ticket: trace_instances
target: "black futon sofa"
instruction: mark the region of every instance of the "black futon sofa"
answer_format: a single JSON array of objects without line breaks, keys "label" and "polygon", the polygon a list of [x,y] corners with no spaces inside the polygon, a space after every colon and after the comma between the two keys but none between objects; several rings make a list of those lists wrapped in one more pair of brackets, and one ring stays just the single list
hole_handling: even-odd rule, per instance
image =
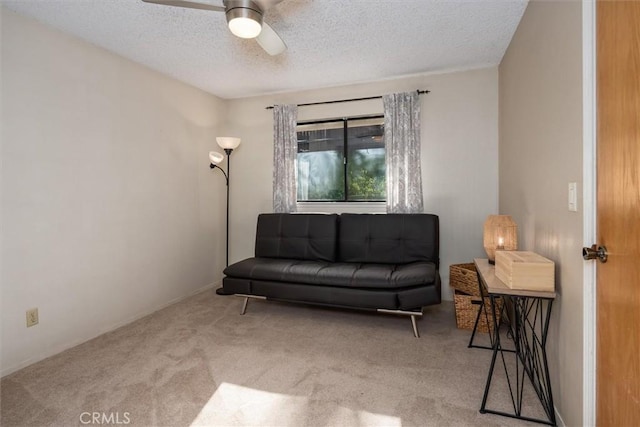
[{"label": "black futon sofa", "polygon": [[224,270],[223,293],[245,297],[241,313],[245,313],[249,298],[255,298],[363,309],[410,316],[415,337],[419,337],[415,316],[422,316],[422,306],[441,303],[441,286],[439,272],[439,219],[434,214],[261,214],[258,218],[254,257],[230,265]]}]

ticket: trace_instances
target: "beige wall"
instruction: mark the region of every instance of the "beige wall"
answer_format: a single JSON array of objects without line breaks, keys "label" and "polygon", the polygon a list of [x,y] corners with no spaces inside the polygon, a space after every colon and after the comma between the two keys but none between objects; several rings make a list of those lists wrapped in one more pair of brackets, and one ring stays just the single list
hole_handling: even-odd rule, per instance
[{"label": "beige wall", "polygon": [[[548,347],[555,404],[567,426],[582,426],[582,405],[583,267],[581,258],[582,236],[582,71],[581,2],[547,2],[531,1],[499,68],[500,92],[500,213],[512,215],[519,226],[521,249],[536,251],[556,261],[558,298],[554,306]],[[578,182],[579,212],[568,212],[568,182]]]},{"label": "beige wall", "polygon": [[[428,89],[432,93],[421,95],[422,109],[422,166],[425,212],[439,214],[441,223],[441,272],[443,280],[443,298],[452,299],[448,285],[448,264],[467,262],[484,254],[482,243],[482,225],[487,216],[498,211],[498,94],[497,67],[462,72],[424,75],[372,83],[228,101],[229,118],[226,127],[230,134],[244,138],[242,144],[233,155],[231,197],[231,262],[253,255],[256,217],[259,213],[272,211],[273,138],[272,111],[264,108],[271,104],[301,103],[379,95],[392,92]],[[299,120],[305,120],[382,113],[382,100],[373,100],[299,108]],[[352,207],[339,206],[333,209],[318,208],[315,210],[353,211]],[[367,206],[364,211],[380,211],[375,206]]]},{"label": "beige wall", "polygon": [[[214,147],[223,116],[222,100],[4,9],[2,13],[2,265],[2,375],[126,323],[219,280],[224,259],[224,180],[208,171],[207,152]],[[40,325],[26,329],[25,310],[39,307]]]}]

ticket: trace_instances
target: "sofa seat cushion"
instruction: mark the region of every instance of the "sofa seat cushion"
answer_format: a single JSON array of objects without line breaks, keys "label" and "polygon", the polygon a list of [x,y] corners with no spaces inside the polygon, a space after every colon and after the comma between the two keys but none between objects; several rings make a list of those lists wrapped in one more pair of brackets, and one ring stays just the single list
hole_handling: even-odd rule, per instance
[{"label": "sofa seat cushion", "polygon": [[358,288],[378,288],[382,289],[399,288],[404,288],[413,286],[435,284],[437,273],[435,264],[431,262],[415,262],[407,264],[343,263],[329,263],[321,261],[312,261],[285,259],[278,259],[257,257],[243,260],[228,267],[223,271],[227,277],[252,280],[271,281],[316,285]]}]

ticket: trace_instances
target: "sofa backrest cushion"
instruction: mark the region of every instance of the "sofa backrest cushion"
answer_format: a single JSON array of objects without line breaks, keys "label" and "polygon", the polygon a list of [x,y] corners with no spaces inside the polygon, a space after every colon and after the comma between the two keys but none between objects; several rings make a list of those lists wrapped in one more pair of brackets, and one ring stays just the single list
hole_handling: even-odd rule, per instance
[{"label": "sofa backrest cushion", "polygon": [[338,215],[334,214],[296,214],[274,213],[272,214],[260,214],[258,218],[255,251],[255,257],[280,258],[336,262],[337,245]]},{"label": "sofa backrest cushion", "polygon": [[339,231],[339,236],[338,262],[357,262],[401,264],[419,261],[430,261],[439,266],[439,217],[432,214],[342,214],[340,218]]}]

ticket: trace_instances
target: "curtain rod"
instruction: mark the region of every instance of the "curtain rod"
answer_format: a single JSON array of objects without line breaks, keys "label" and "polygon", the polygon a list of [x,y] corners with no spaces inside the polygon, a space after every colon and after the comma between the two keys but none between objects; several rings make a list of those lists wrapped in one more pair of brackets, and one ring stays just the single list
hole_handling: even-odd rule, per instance
[{"label": "curtain rod", "polygon": [[[372,96],[368,97],[357,98],[338,100],[318,102],[299,104],[297,104],[298,107],[318,105],[329,104],[348,102],[359,101],[369,100],[376,99],[381,99],[383,96]],[[428,90],[417,90],[416,92],[419,94],[427,94],[431,92]],[[273,105],[265,107],[267,110],[275,108]]]}]

